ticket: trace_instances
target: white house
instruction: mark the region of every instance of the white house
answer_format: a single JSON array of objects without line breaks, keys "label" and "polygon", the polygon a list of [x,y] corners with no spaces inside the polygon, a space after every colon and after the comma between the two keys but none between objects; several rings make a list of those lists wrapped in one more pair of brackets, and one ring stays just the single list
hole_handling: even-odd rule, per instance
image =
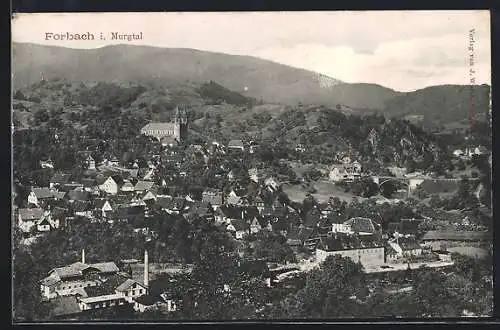
[{"label": "white house", "polygon": [[40,164],[41,168],[45,169],[48,168],[52,168],[53,170],[54,166],[53,162],[50,159],[46,161],[40,161]]},{"label": "white house", "polygon": [[351,181],[361,177],[362,168],[358,161],[354,161],[353,163],[348,164],[336,165],[332,167],[330,171],[329,176],[330,181],[336,182],[345,181]]},{"label": "white house", "polygon": [[108,200],[100,199],[95,201],[95,208],[100,211],[103,217],[106,217],[108,213],[113,211],[113,209],[109,201]]},{"label": "white house", "polygon": [[351,227],[348,225],[344,223],[333,223],[332,226],[332,232],[335,233],[337,232],[342,233],[350,233],[351,231]]},{"label": "white house", "polygon": [[241,197],[237,195],[235,191],[233,190],[231,190],[231,191],[226,198],[226,203],[229,205],[238,205],[241,201]]},{"label": "white house", "polygon": [[391,247],[397,252],[399,258],[404,257],[418,256],[422,254],[422,247],[415,239],[411,238],[404,237],[400,237],[397,235],[398,237],[388,242]]},{"label": "white house", "polygon": [[254,217],[250,222],[250,232],[252,233],[256,233],[262,230],[262,226],[261,225],[256,217]]},{"label": "white house", "polygon": [[19,227],[23,232],[27,233],[31,231],[32,229],[39,221],[44,215],[44,210],[40,208],[22,208],[18,210]]},{"label": "white house", "polygon": [[120,190],[124,192],[133,192],[134,190],[134,185],[129,181],[131,180],[124,180],[124,182]]},{"label": "white house", "polygon": [[120,190],[122,185],[123,185],[123,180],[118,176],[109,176],[99,187],[99,189],[107,193],[108,194],[116,195]]},{"label": "white house", "polygon": [[34,205],[39,206],[42,201],[50,199],[60,199],[64,198],[65,194],[65,192],[60,192],[46,188],[34,188],[36,187],[32,188],[30,193],[28,196],[28,203]]}]

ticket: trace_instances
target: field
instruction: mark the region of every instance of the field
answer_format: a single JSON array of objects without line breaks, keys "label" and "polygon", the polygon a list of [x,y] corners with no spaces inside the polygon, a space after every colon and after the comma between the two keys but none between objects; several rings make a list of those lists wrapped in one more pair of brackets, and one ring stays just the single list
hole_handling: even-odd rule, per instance
[{"label": "field", "polygon": [[[340,200],[345,201],[350,203],[355,195],[349,193],[345,193],[341,188],[334,185],[333,183],[325,181],[319,181],[311,184],[316,190],[316,192],[312,194],[317,201],[322,202],[327,202],[330,197],[338,197]],[[292,201],[301,202],[306,197],[307,191],[305,188],[300,185],[285,184],[283,188],[284,191],[289,197]],[[356,197],[361,200],[364,198]]]},{"label": "field", "polygon": [[488,253],[486,250],[478,247],[470,246],[458,246],[454,247],[450,247],[446,249],[450,252],[456,252],[470,257],[481,258],[485,257]]}]

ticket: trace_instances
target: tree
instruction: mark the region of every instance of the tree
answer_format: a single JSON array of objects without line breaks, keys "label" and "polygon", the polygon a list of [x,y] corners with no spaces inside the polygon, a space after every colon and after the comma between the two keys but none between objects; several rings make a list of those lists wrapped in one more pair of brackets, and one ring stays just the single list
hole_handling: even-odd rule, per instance
[{"label": "tree", "polygon": [[314,270],[307,274],[305,286],[297,292],[289,295],[272,311],[273,317],[278,318],[329,318],[362,316],[363,312],[358,302],[350,297],[356,296],[364,286],[362,266],[358,263],[354,263],[351,259],[338,256],[329,256],[318,269]]}]

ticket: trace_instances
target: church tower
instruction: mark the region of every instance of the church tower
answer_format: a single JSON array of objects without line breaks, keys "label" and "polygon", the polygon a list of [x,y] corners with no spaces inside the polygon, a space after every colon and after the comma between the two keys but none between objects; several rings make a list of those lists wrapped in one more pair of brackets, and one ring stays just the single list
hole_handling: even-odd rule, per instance
[{"label": "church tower", "polygon": [[187,113],[186,108],[185,106],[176,106],[174,121],[175,125],[174,138],[178,140],[180,143],[180,141],[184,141],[187,137],[188,127],[188,117]]}]

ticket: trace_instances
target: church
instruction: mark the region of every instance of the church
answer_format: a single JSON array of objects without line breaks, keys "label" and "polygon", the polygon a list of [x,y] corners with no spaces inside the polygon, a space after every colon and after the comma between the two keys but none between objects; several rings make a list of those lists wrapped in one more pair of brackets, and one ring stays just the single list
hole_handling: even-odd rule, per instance
[{"label": "church", "polygon": [[187,138],[188,126],[188,118],[185,106],[177,106],[175,110],[174,122],[166,123],[150,123],[145,126],[141,129],[141,134],[154,137],[158,139],[164,146],[176,144],[183,141]]}]

